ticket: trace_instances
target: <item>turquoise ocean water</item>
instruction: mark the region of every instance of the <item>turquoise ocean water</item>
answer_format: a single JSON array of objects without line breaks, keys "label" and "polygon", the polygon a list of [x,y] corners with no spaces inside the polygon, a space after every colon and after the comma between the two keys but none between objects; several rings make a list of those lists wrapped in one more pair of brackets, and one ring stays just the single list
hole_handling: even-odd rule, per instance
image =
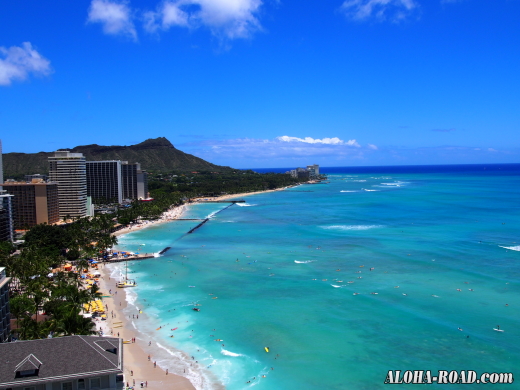
[{"label": "turquoise ocean water", "polygon": [[[122,236],[118,247],[152,253],[171,245],[170,251],[154,259],[129,264],[129,269],[139,286],[129,290],[127,314],[145,312],[134,322],[143,340],[152,340],[158,365],[189,378],[198,389],[241,389],[274,390],[339,389],[357,390],[389,388],[384,383],[388,370],[474,370],[478,372],[512,372],[520,382],[520,166],[507,171],[470,168],[443,172],[426,172],[420,168],[357,172],[335,168],[329,176],[329,184],[302,185],[288,190],[245,197],[247,203],[234,205],[216,214],[227,204],[203,204],[191,206],[185,218],[211,217],[210,221],[191,234],[185,234],[197,221],[174,222]],[[484,385],[432,385],[440,389],[477,389]],[[519,384],[486,386],[493,389],[518,389]],[[392,385],[393,389],[415,387],[419,385]],[[493,331],[499,325],[504,332]]]}]

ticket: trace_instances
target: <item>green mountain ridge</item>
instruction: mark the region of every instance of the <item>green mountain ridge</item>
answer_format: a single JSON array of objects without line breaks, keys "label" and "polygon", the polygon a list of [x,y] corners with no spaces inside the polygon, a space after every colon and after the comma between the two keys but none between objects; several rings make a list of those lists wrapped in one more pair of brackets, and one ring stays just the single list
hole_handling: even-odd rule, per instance
[{"label": "green mountain ridge", "polygon": [[[235,170],[233,168],[215,165],[195,156],[183,152],[177,149],[165,137],[153,138],[135,145],[125,146],[104,146],[95,144],[78,146],[71,149],[67,148],[59,150],[68,150],[75,153],[81,153],[85,156],[87,161],[114,160],[128,161],[130,163],[140,163],[142,169],[150,171],[158,171],[163,172],[176,171],[180,172],[197,171],[226,172]],[[55,152],[41,152],[37,153],[9,153],[3,154],[4,178],[20,178],[24,175],[37,173],[44,174],[48,173],[48,157],[53,156]]]}]

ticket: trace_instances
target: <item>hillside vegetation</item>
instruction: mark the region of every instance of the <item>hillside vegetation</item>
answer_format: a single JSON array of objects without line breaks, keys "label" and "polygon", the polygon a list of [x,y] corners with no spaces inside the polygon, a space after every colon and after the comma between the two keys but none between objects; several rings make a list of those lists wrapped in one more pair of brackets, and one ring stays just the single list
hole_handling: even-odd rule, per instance
[{"label": "hillside vegetation", "polygon": [[[140,163],[142,169],[150,171],[163,172],[175,171],[180,172],[202,171],[221,172],[232,172],[232,168],[212,164],[202,159],[178,150],[164,136],[154,139],[149,139],[139,144],[128,146],[103,146],[95,144],[75,147],[71,149],[62,149],[77,153],[81,153],[85,156],[87,161],[114,160],[128,161],[130,163]],[[48,157],[53,156],[55,152],[41,152],[32,154],[20,153],[11,153],[3,154],[4,178],[22,178],[26,174],[38,173],[43,174],[48,173]]]}]

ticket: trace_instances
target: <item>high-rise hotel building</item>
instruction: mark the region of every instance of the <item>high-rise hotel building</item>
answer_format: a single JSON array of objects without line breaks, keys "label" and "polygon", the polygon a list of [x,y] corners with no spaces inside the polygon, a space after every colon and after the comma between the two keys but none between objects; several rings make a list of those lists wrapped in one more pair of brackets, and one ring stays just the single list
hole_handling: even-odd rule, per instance
[{"label": "high-rise hotel building", "polygon": [[8,182],[4,183],[4,191],[9,194],[13,195],[12,203],[14,218],[14,228],[24,230],[41,223],[52,224],[59,221],[59,208],[58,187],[57,183],[45,182],[40,179],[33,179],[30,183],[22,182]]},{"label": "high-rise hotel building", "polygon": [[3,169],[2,152],[2,142],[0,139],[0,192],[2,189],[2,185],[4,182],[3,173]]},{"label": "high-rise hotel building", "polygon": [[73,217],[85,217],[87,214],[87,190],[86,167],[86,160],[82,153],[74,153],[59,150],[55,152],[54,156],[49,158],[49,177],[50,181],[58,183],[59,213],[60,218]]},{"label": "high-rise hotel building", "polygon": [[121,203],[123,199],[122,178],[122,174],[121,161],[117,160],[111,161],[86,161],[87,187],[87,195],[92,198],[93,204]]},{"label": "high-rise hotel building", "polygon": [[5,193],[2,188],[3,180],[2,146],[0,139],[0,241],[14,241],[14,225],[12,207],[12,197],[14,196]]},{"label": "high-rise hotel building", "polygon": [[10,278],[6,276],[5,267],[0,267],[0,343],[7,342],[10,332],[10,319],[9,296],[9,284]]},{"label": "high-rise hotel building", "polygon": [[122,173],[123,195],[123,199],[146,199],[148,196],[148,187],[147,172],[141,169],[141,167],[139,163],[130,164],[126,161],[122,161]]}]

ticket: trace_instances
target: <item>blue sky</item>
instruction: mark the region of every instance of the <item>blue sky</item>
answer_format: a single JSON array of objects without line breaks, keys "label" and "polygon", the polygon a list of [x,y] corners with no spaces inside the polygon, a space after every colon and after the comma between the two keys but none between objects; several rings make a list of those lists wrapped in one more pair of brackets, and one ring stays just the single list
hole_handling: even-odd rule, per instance
[{"label": "blue sky", "polygon": [[95,143],[102,145],[129,145],[160,136],[168,138],[177,148],[215,163],[239,168],[300,166],[315,163],[326,166],[520,162],[520,0],[178,0],[162,1],[56,0],[52,2],[5,0],[0,4],[0,131],[4,152],[35,152]]}]

